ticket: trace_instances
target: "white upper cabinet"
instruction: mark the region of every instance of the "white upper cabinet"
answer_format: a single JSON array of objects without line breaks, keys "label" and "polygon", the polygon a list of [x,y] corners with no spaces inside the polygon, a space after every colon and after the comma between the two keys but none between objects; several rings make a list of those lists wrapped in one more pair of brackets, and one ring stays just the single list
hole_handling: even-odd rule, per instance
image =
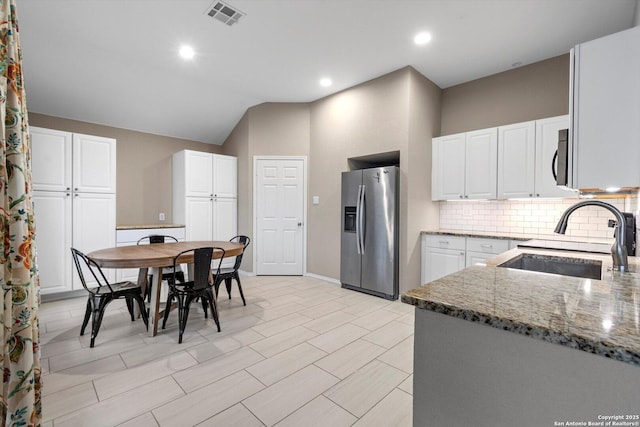
[{"label": "white upper cabinet", "polygon": [[237,198],[237,157],[188,150],[184,150],[175,154],[174,167],[178,162],[181,172],[177,174],[183,176],[184,196],[189,197],[224,197]]},{"label": "white upper cabinet", "polygon": [[237,197],[237,158],[233,156],[218,155],[214,153],[213,158],[213,191],[214,197],[235,198]]},{"label": "white upper cabinet", "polygon": [[30,129],[32,152],[32,181],[34,190],[55,191],[70,191],[72,183],[71,169],[72,155],[72,133],[42,128],[31,126]]},{"label": "white upper cabinet", "polygon": [[535,197],[575,197],[575,193],[565,188],[557,186],[556,178],[557,170],[558,131],[569,128],[569,115],[564,115],[535,121],[536,127],[535,131],[536,139],[535,182]]},{"label": "white upper cabinet", "polygon": [[487,199],[496,198],[497,156],[497,128],[491,128],[482,130],[434,138],[432,145],[433,154],[432,165],[432,200],[473,199]]},{"label": "white upper cabinet", "polygon": [[73,134],[73,190],[80,192],[103,193],[116,193],[116,139],[79,134]]},{"label": "white upper cabinet", "polygon": [[212,154],[203,152],[191,151],[186,150],[177,153],[182,159],[184,171],[185,187],[185,195],[188,197],[209,197],[213,196],[213,182],[212,177],[213,171]]},{"label": "white upper cabinet", "polygon": [[575,197],[575,192],[556,186],[558,131],[569,127],[569,115],[561,116],[452,135],[433,138],[432,181],[432,200],[478,199],[498,199],[544,197]]},{"label": "white upper cabinet", "polygon": [[517,124],[498,127],[498,176],[497,195],[498,199],[533,197],[534,193],[535,142],[535,122],[526,122]]},{"label": "white upper cabinet", "polygon": [[443,200],[462,199],[464,195],[465,159],[465,133],[458,134],[434,138],[432,145],[433,156],[432,169],[432,200]]},{"label": "white upper cabinet", "polygon": [[465,198],[472,199],[495,199],[497,192],[496,182],[497,180],[497,128],[491,128],[466,133],[465,154]]},{"label": "white upper cabinet", "polygon": [[617,187],[640,187],[640,169],[638,165],[640,158],[640,128],[639,124],[640,110],[640,25],[627,30],[578,45],[573,50],[572,88],[571,107],[572,121],[571,154],[569,162],[569,186],[578,189]]},{"label": "white upper cabinet", "polygon": [[571,197],[575,194],[569,190],[557,186],[555,176],[557,169],[557,162],[558,130],[567,129],[569,124],[569,117],[567,115],[499,127],[498,150],[498,199],[515,198],[546,197]]}]

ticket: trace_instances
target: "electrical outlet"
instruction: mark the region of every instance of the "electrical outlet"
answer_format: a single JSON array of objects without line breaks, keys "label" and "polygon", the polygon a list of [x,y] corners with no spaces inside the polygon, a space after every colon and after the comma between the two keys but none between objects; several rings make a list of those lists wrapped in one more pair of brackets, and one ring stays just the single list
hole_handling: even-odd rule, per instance
[{"label": "electrical outlet", "polygon": [[165,214],[163,213],[159,213],[159,219],[160,221],[164,221],[165,219]]}]

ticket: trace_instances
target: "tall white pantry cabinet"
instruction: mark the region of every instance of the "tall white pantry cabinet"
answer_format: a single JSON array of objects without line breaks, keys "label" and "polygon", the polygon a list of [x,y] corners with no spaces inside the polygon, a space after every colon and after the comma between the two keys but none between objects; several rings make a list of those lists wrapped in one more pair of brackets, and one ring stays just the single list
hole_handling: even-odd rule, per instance
[{"label": "tall white pantry cabinet", "polygon": [[[37,260],[42,294],[47,294],[81,289],[82,285],[73,264],[70,248],[74,247],[85,253],[102,248],[115,246],[116,200],[116,140],[114,139],[35,127],[30,127],[32,154],[32,172],[34,209],[36,225],[36,240]],[[114,270],[104,269],[108,279],[113,280]]]},{"label": "tall white pantry cabinet", "polygon": [[[172,164],[173,176],[172,197],[173,207],[172,212],[173,222],[185,225],[186,241],[203,240],[229,240],[237,234],[237,157],[187,150],[183,150],[174,154]],[[225,267],[233,264],[233,259],[223,263]]]}]

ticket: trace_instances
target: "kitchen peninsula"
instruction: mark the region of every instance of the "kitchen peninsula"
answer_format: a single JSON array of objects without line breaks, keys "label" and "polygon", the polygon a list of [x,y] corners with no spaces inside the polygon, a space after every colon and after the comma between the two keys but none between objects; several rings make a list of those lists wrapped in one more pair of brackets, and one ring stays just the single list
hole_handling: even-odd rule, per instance
[{"label": "kitchen peninsula", "polygon": [[[444,426],[457,425],[492,426],[551,426],[555,423],[601,421],[603,416],[625,415],[620,421],[639,422],[640,406],[640,277],[640,259],[629,257],[631,273],[622,274],[610,270],[612,256],[562,251],[512,249],[487,261],[485,265],[472,266],[403,294],[402,301],[415,306],[414,394],[414,425]],[[602,280],[587,279],[498,267],[502,263],[524,253],[561,256],[602,262]]]}]

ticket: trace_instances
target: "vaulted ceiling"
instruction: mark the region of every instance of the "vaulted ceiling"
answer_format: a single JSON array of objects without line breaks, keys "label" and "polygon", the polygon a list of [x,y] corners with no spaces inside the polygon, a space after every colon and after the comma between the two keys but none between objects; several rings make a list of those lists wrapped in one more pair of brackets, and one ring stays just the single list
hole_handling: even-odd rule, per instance
[{"label": "vaulted ceiling", "polygon": [[[221,145],[248,107],[265,102],[308,102],[409,65],[443,88],[565,53],[576,44],[631,27],[637,0],[231,0],[226,2],[246,14],[232,27],[206,15],[212,0],[20,0],[17,4],[29,110],[33,112]],[[185,62],[177,53],[182,44],[190,44],[196,52],[194,58]],[[414,44],[413,36],[422,30],[432,34],[432,42],[421,46]],[[328,88],[319,85],[321,77],[330,77],[334,84]]]}]

